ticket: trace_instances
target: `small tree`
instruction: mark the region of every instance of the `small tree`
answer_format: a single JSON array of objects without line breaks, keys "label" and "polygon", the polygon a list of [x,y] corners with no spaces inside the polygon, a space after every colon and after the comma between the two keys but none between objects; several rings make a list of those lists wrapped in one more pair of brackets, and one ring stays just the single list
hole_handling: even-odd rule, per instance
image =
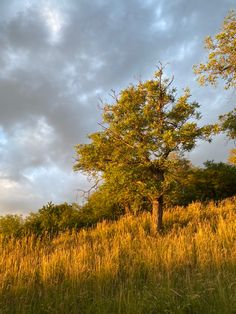
[{"label": "small tree", "polygon": [[18,215],[14,215],[8,214],[9,215],[1,216],[0,217],[0,235],[2,235],[8,237],[13,236],[17,237],[22,235],[23,231],[23,219],[22,217]]},{"label": "small tree", "polygon": [[209,36],[205,39],[205,46],[208,51],[208,60],[206,64],[202,63],[198,66],[194,66],[194,70],[197,75],[199,75],[198,79],[200,84],[204,85],[208,83],[215,85],[219,77],[226,81],[225,88],[236,87],[236,15],[233,9],[225,19],[222,27],[220,32],[213,38]]},{"label": "small tree", "polygon": [[44,233],[47,233],[51,235],[55,235],[61,232],[68,230],[77,229],[83,225],[81,221],[81,217],[80,208],[77,204],[69,204],[65,203],[56,205],[51,202],[49,202],[35,213],[31,213],[25,218],[24,227],[25,232],[29,234],[30,233],[37,235],[40,235]]},{"label": "small tree", "polygon": [[145,82],[139,82],[136,86],[132,85],[122,91],[116,96],[113,104],[104,105],[102,131],[94,133],[89,136],[91,142],[87,144],[80,144],[76,146],[77,158],[74,167],[74,171],[83,171],[93,176],[101,176],[105,182],[114,182],[119,180],[128,191],[133,191],[146,197],[151,201],[153,219],[160,232],[163,227],[162,219],[163,213],[163,198],[169,186],[171,174],[174,175],[176,164],[176,160],[170,157],[172,152],[184,153],[191,150],[195,147],[197,138],[210,140],[210,136],[213,126],[207,126],[199,127],[195,121],[201,118],[197,110],[199,106],[196,102],[189,102],[190,92],[187,88],[181,97],[176,98],[176,90],[171,87],[173,80],[164,78],[163,67],[160,67],[152,79]]}]

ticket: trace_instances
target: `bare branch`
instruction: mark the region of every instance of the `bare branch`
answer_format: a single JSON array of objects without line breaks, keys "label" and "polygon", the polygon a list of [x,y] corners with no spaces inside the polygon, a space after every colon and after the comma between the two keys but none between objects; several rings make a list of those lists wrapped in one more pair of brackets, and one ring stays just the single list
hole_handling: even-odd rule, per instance
[{"label": "bare branch", "polygon": [[115,132],[101,124],[101,123],[98,122],[98,125],[102,127],[103,129],[111,133],[112,133],[112,134],[117,140],[121,141],[127,146],[133,149],[137,148],[136,147],[131,145],[128,143],[123,139],[122,138],[119,134],[115,134],[117,133]]},{"label": "bare branch", "polygon": [[166,91],[172,84],[174,80],[174,75],[173,75],[170,81],[167,85],[164,90]]},{"label": "bare branch", "polygon": [[105,104],[104,103],[101,97],[99,95],[98,100],[99,102],[97,106],[99,110],[103,111],[104,109]]},{"label": "bare branch", "polygon": [[102,179],[101,178],[97,178],[95,181],[95,183],[87,190],[80,189],[76,189],[76,191],[81,193],[83,198],[88,199],[93,191],[97,190]]},{"label": "bare branch", "polygon": [[109,93],[109,97],[110,95],[117,103],[118,101],[118,96],[115,91],[116,90],[111,89],[111,93]]}]

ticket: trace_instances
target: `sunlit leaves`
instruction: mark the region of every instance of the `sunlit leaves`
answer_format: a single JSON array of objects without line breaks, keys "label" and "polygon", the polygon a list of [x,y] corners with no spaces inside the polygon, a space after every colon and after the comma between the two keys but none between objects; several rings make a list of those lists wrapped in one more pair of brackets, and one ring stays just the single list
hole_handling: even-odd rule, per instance
[{"label": "sunlit leaves", "polygon": [[197,75],[199,75],[198,80],[201,85],[204,85],[208,83],[215,85],[217,82],[218,78],[222,78],[225,82],[225,88],[236,87],[236,15],[233,9],[225,19],[220,32],[213,38],[209,36],[205,39],[205,47],[208,51],[208,59],[206,63],[202,63],[198,66],[194,66],[194,70]]},{"label": "sunlit leaves", "polygon": [[236,107],[234,110],[224,115],[220,116],[220,122],[222,131],[225,131],[230,139],[236,140]]},{"label": "sunlit leaves", "polygon": [[228,158],[228,162],[231,164],[236,166],[236,149],[232,149],[230,152],[230,154]]},{"label": "sunlit leaves", "polygon": [[170,181],[174,179],[174,174],[180,161],[171,157],[173,153],[181,154],[186,151],[190,151],[196,144],[197,139],[209,140],[215,126],[207,126],[199,127],[196,121],[200,119],[199,106],[196,102],[190,102],[190,90],[186,89],[183,94],[177,97],[176,90],[171,86],[173,81],[164,76],[162,66],[154,75],[153,79],[130,86],[114,97],[114,103],[104,105],[102,131],[90,135],[90,144],[76,145],[77,157],[74,169],[84,171],[91,174],[101,173],[106,189],[110,186],[111,196],[124,203],[134,201],[135,197],[145,197],[151,200],[164,194],[170,186]]}]

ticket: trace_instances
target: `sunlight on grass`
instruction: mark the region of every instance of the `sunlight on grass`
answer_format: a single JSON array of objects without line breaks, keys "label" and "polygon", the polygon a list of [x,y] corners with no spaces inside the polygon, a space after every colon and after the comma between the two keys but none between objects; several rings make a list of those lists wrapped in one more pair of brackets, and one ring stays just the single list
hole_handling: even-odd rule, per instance
[{"label": "sunlight on grass", "polygon": [[150,214],[146,213],[138,216],[126,216],[116,222],[111,223],[105,222],[101,223],[95,228],[78,232],[62,234],[50,241],[46,238],[39,240],[33,236],[18,240],[11,239],[8,243],[2,237],[0,245],[0,313],[138,313],[236,313],[236,203],[234,198],[220,202],[217,206],[213,203],[206,205],[199,203],[192,204],[185,208],[180,207],[166,211],[164,217],[165,231],[163,235],[152,235],[150,231]]}]

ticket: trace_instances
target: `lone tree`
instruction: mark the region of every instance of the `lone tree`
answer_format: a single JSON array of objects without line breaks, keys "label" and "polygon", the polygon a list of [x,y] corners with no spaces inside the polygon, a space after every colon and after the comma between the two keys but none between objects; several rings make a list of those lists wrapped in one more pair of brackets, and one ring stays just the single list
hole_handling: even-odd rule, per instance
[{"label": "lone tree", "polygon": [[182,96],[176,98],[176,89],[171,87],[173,79],[164,78],[163,67],[160,66],[152,79],[130,86],[114,96],[114,103],[104,105],[102,130],[89,135],[90,144],[77,144],[76,149],[77,157],[74,167],[74,171],[82,171],[93,176],[101,176],[105,182],[115,182],[119,180],[119,186],[123,186],[129,191],[135,191],[148,199],[152,205],[152,215],[155,228],[162,232],[163,226],[162,218],[163,214],[163,199],[169,187],[170,179],[174,176],[177,163],[176,159],[171,157],[175,153],[181,154],[194,148],[198,139],[210,140],[210,136],[213,130],[213,126],[198,127],[196,120],[201,119],[198,111],[199,105],[195,102],[189,102],[190,94],[189,88],[185,90]]}]

